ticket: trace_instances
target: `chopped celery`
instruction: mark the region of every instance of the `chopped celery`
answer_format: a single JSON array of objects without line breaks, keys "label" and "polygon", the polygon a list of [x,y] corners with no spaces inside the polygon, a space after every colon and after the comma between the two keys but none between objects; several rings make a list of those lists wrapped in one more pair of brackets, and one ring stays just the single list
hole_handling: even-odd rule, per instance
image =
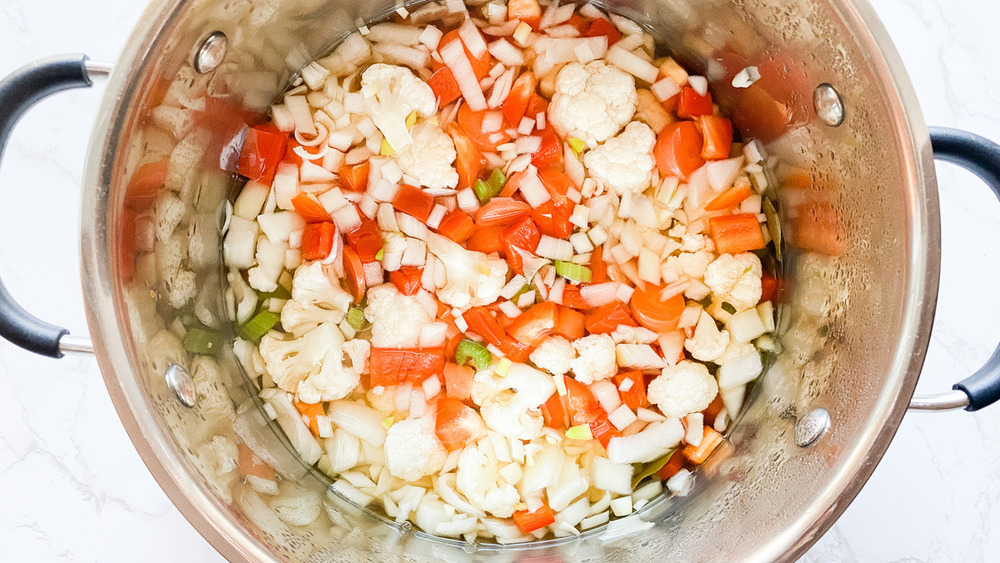
[{"label": "chopped celery", "polygon": [[507,179],[502,170],[498,168],[493,170],[487,182],[487,183],[494,192],[498,194],[505,186]]},{"label": "chopped celery", "polygon": [[477,197],[481,203],[485,203],[491,199],[494,194],[490,193],[490,189],[487,183],[483,179],[478,179],[474,182],[473,189]]},{"label": "chopped celery", "polygon": [[463,365],[471,359],[478,370],[483,370],[489,367],[492,360],[492,355],[488,349],[481,343],[468,339],[463,339],[457,346],[455,354],[455,360],[457,364]]},{"label": "chopped celery", "polygon": [[581,424],[570,428],[565,432],[565,436],[570,439],[583,440],[589,440],[593,438],[592,432],[588,424]]},{"label": "chopped celery", "polygon": [[633,477],[632,482],[633,489],[636,488],[639,483],[648,477],[653,475],[660,471],[667,463],[675,451],[671,449],[671,451],[651,462],[644,464],[635,464],[637,472]]},{"label": "chopped celery", "polygon": [[216,354],[221,349],[221,338],[220,334],[214,331],[209,331],[197,328],[192,328],[187,331],[183,340],[183,345],[184,349],[195,354],[210,355]]},{"label": "chopped celery", "polygon": [[263,293],[259,295],[261,301],[268,298],[274,298],[286,300],[291,299],[291,293],[288,289],[281,285],[278,285],[274,291],[267,293]]},{"label": "chopped celery", "polygon": [[256,342],[280,321],[280,314],[265,310],[260,312],[239,328],[239,333],[241,337],[247,340]]},{"label": "chopped celery", "polygon": [[511,301],[516,302],[519,297],[527,292],[536,290],[535,284],[526,284],[516,293],[511,297]]},{"label": "chopped celery", "polygon": [[592,271],[586,266],[567,261],[555,260],[555,267],[556,273],[572,281],[583,282],[590,282],[592,278]]},{"label": "chopped celery", "polygon": [[734,306],[727,302],[723,302],[720,307],[721,307],[721,309],[727,313],[732,314],[730,315],[736,314],[737,310]]},{"label": "chopped celery", "polygon": [[570,146],[574,153],[578,155],[582,153],[586,147],[586,142],[578,138],[572,137],[567,140]]},{"label": "chopped celery", "polygon": [[384,255],[384,249],[380,248],[380,250],[376,253],[375,258],[377,260],[382,260]]},{"label": "chopped celery", "polygon": [[356,330],[360,331],[365,326],[365,319],[364,310],[359,307],[353,307],[347,312],[346,319],[349,325]]},{"label": "chopped celery", "polygon": [[498,195],[502,190],[506,183],[506,178],[501,169],[494,169],[490,176],[487,180],[477,179],[473,186],[474,192],[481,203],[486,203],[492,198]]}]

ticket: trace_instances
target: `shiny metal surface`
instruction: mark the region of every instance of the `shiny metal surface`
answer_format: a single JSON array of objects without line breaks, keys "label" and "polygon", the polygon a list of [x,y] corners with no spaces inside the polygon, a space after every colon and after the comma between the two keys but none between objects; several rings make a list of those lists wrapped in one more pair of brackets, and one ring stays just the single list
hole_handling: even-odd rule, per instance
[{"label": "shiny metal surface", "polygon": [[88,59],[83,63],[88,76],[92,80],[102,80],[107,79],[113,69],[113,65],[110,63],[106,63]]},{"label": "shiny metal surface", "polygon": [[[939,260],[938,206],[929,141],[906,75],[881,25],[864,2],[784,0],[610,2],[610,7],[647,25],[679,57],[714,78],[720,104],[742,116],[742,134],[764,139],[783,188],[777,192],[786,240],[785,275],[793,288],[779,314],[781,352],[729,433],[730,442],[699,471],[690,498],[650,503],[641,518],[657,523],[640,535],[607,544],[598,533],[512,548],[441,540],[395,525],[329,491],[327,480],[303,465],[259,409],[253,388],[230,349],[215,358],[184,353],[175,321],[192,306],[202,322],[223,325],[230,311],[224,298],[233,281],[222,273],[217,250],[220,213],[233,187],[219,171],[232,162],[232,141],[245,121],[263,112],[302,64],[328,50],[363,18],[376,19],[394,9],[394,2],[210,1],[158,0],[149,6],[117,64],[91,142],[83,197],[81,259],[91,335],[108,389],[129,435],[150,471],[180,510],[223,555],[234,561],[304,561],[526,559],[647,561],[672,560],[794,560],[842,513],[878,463],[908,406],[926,351],[937,288]],[[128,183],[140,165],[166,159],[170,163],[163,197],[177,199],[187,211],[182,221],[151,240],[137,241],[126,226],[149,224],[156,204],[129,199]],[[244,483],[231,462],[245,446],[262,458],[281,476],[277,494],[263,494]],[[821,83],[835,83],[846,108],[843,126],[830,129],[812,111],[812,91]],[[198,75],[190,65],[201,39],[217,29],[229,38],[225,62],[212,74]],[[837,422],[810,448],[795,444],[795,420],[820,406]],[[162,377],[169,364],[184,366],[193,379],[197,400],[193,409],[180,405]],[[760,68],[762,79],[741,92],[726,91],[727,77],[750,63]],[[213,129],[184,115],[201,98],[216,100]],[[288,516],[291,502],[315,518],[304,524]]]},{"label": "shiny metal surface", "polygon": [[829,413],[826,409],[820,407],[807,412],[803,417],[799,419],[795,426],[795,443],[800,447],[807,447],[816,443],[826,432],[830,428],[831,420]]},{"label": "shiny metal surface", "polygon": [[942,393],[927,395],[917,395],[912,398],[908,407],[910,410],[938,412],[964,409],[969,406],[970,402],[969,396],[964,392],[960,390],[951,390]]},{"label": "shiny metal surface", "polygon": [[814,108],[818,117],[824,124],[832,127],[836,127],[842,124],[846,117],[844,104],[839,94],[834,86],[828,83],[822,83],[814,89],[813,102]]},{"label": "shiny metal surface", "polygon": [[78,336],[70,334],[64,334],[59,341],[59,349],[62,354],[94,354],[94,348],[90,338],[86,336]]},{"label": "shiny metal surface", "polygon": [[228,39],[224,33],[217,31],[208,35],[202,42],[198,48],[194,58],[193,64],[195,71],[201,74],[210,73],[216,70],[223,63],[228,45]]}]

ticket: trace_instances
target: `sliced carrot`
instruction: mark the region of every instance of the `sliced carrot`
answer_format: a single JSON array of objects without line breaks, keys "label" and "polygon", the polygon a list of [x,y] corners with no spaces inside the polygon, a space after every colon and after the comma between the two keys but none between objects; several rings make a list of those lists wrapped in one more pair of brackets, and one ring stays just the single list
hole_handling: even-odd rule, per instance
[{"label": "sliced carrot", "polygon": [[421,287],[421,280],[423,272],[422,268],[410,266],[403,266],[397,270],[389,273],[389,281],[395,285],[399,291],[405,295],[411,296],[416,294]]},{"label": "sliced carrot", "polygon": [[446,394],[450,397],[463,401],[467,401],[471,400],[471,393],[475,370],[467,366],[461,366],[450,362],[445,364],[443,373],[446,389]]},{"label": "sliced carrot", "polygon": [[510,0],[507,5],[507,17],[509,21],[515,20],[519,20],[529,25],[536,31],[539,27],[542,13],[541,8],[537,0]]},{"label": "sliced carrot", "polygon": [[[507,122],[513,126],[517,126],[525,115],[537,87],[537,80],[534,74],[530,71],[521,74],[514,82],[508,95],[502,106],[502,112]],[[529,117],[534,119],[534,115]]]},{"label": "sliced carrot", "polygon": [[539,345],[553,330],[557,323],[559,315],[559,307],[554,303],[547,301],[533,306],[515,318],[507,332],[518,341],[533,346]]},{"label": "sliced carrot", "polygon": [[705,211],[718,211],[728,209],[737,206],[749,197],[754,193],[752,187],[746,184],[740,183],[730,188],[709,202],[705,207]]},{"label": "sliced carrot", "polygon": [[586,315],[585,321],[585,325],[588,331],[592,334],[601,334],[613,332],[619,325],[638,326],[627,308],[621,301],[615,301],[599,307]]},{"label": "sliced carrot", "polygon": [[322,403],[313,403],[315,404],[304,403],[296,399],[293,403],[299,413],[307,417],[309,421],[309,427],[311,431],[315,436],[319,436],[319,429],[317,417],[326,414]]},{"label": "sliced carrot", "polygon": [[709,227],[716,249],[720,253],[737,253],[760,249],[766,246],[758,219],[755,214],[747,213],[709,218]]},{"label": "sliced carrot", "polygon": [[555,516],[546,502],[540,507],[533,512],[522,510],[514,512],[513,517],[515,523],[521,531],[526,534],[530,533],[555,523]]},{"label": "sliced carrot", "polygon": [[704,115],[698,118],[698,123],[704,139],[701,155],[705,160],[716,160],[728,158],[730,153],[733,137],[733,130],[732,123],[728,118],[712,115]]},{"label": "sliced carrot", "polygon": [[674,176],[687,180],[693,172],[702,166],[705,162],[701,155],[703,144],[702,135],[697,125],[690,121],[680,121],[666,126],[660,133],[654,148],[654,154],[658,170],[661,174]]},{"label": "sliced carrot", "polygon": [[666,480],[678,473],[683,466],[685,458],[680,450],[676,450],[671,456],[666,463],[657,473],[658,477],[662,480]]},{"label": "sliced carrot", "polygon": [[607,281],[607,266],[603,259],[603,246],[596,246],[591,254],[590,267],[592,275],[591,278],[591,283],[602,283]]},{"label": "sliced carrot", "polygon": [[694,464],[700,464],[705,462],[711,454],[724,440],[723,436],[710,426],[706,425],[703,428],[703,436],[699,446],[686,445],[682,451],[683,456],[690,462]]},{"label": "sliced carrot", "polygon": [[343,253],[344,273],[355,302],[360,302],[365,293],[366,287],[366,280],[363,268],[363,264],[356,251],[352,247],[344,246]]},{"label": "sliced carrot", "polygon": [[365,191],[367,188],[367,183],[370,170],[370,162],[367,160],[355,165],[342,165],[339,170],[339,175],[344,187],[352,191]]},{"label": "sliced carrot", "polygon": [[437,409],[435,424],[435,432],[438,439],[446,449],[450,451],[462,448],[467,444],[485,436],[488,431],[483,420],[477,412],[456,398],[447,396],[440,398],[437,402]]},{"label": "sliced carrot", "polygon": [[682,294],[675,295],[665,300],[660,297],[662,287],[651,284],[647,284],[644,288],[635,290],[630,301],[630,309],[635,320],[644,327],[655,332],[662,333],[668,332],[676,328],[685,307],[684,299]]},{"label": "sliced carrot", "polygon": [[319,201],[316,195],[311,192],[301,192],[292,198],[291,202],[296,212],[308,223],[317,222],[327,222],[331,220],[330,215]]},{"label": "sliced carrot", "polygon": [[[649,405],[646,394],[646,386],[644,377],[641,371],[630,371],[618,373],[615,377],[616,384],[623,402],[632,410]],[[627,379],[632,382],[628,389],[624,391],[621,390],[621,386]]]},{"label": "sliced carrot", "polygon": [[561,306],[556,324],[552,331],[554,333],[572,341],[581,338],[585,335],[585,327],[584,314],[567,306]]},{"label": "sliced carrot", "polygon": [[426,222],[430,215],[435,205],[434,197],[425,192],[419,188],[407,184],[403,184],[399,189],[393,199],[392,204],[394,208],[401,212],[406,213],[416,218],[422,222]]},{"label": "sliced carrot", "polygon": [[301,248],[301,254],[303,259],[308,260],[320,260],[328,257],[333,247],[334,239],[336,232],[335,226],[330,222],[307,223],[302,231]]}]

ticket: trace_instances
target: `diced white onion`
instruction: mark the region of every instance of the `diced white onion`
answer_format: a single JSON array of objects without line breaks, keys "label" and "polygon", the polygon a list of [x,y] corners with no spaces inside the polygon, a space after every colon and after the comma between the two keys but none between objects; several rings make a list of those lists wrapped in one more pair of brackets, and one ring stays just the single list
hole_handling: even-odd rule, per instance
[{"label": "diced white onion", "polygon": [[459,209],[467,213],[474,213],[479,207],[479,203],[474,191],[470,188],[464,188],[457,193],[456,196]]},{"label": "diced white onion", "polygon": [[351,205],[346,205],[330,212],[334,223],[342,232],[348,232],[352,231],[361,225],[361,218],[355,206]]},{"label": "diced white onion", "polygon": [[451,69],[456,81],[463,96],[470,109],[477,111],[485,110],[487,106],[484,95],[460,41],[452,41],[439,50],[447,66]]},{"label": "diced white onion", "polygon": [[590,391],[606,413],[613,413],[622,403],[620,396],[617,389],[612,380],[606,379],[592,383],[589,387]]},{"label": "diced white onion", "polygon": [[651,84],[650,89],[659,102],[666,101],[679,93],[681,89],[673,80],[668,77],[665,77]]},{"label": "diced white onion", "polygon": [[621,284],[617,282],[605,282],[582,286],[580,292],[583,299],[587,304],[593,307],[598,307],[618,300],[617,290]]},{"label": "diced white onion", "polygon": [[503,114],[499,111],[487,111],[483,116],[481,124],[481,133],[490,133],[498,131],[501,129],[503,121]]},{"label": "diced white onion", "polygon": [[515,152],[519,154],[533,154],[539,150],[541,146],[542,138],[536,135],[534,136],[524,136],[518,137],[515,141]]},{"label": "diced white onion", "polygon": [[[530,135],[535,126],[535,121],[527,116],[523,117],[518,125],[517,132],[522,135]],[[527,152],[535,152],[533,151],[524,151]]]},{"label": "diced white onion", "polygon": [[654,83],[659,73],[659,69],[645,60],[630,52],[621,48],[617,44],[608,49],[605,58],[608,62],[615,65],[638,78],[648,83]]},{"label": "diced white onion", "polygon": [[536,254],[541,257],[553,260],[563,260],[567,261],[571,259],[573,254],[573,248],[571,243],[567,240],[554,238],[547,235],[542,235],[536,250]]},{"label": "diced white onion", "polygon": [[703,96],[707,94],[708,90],[708,81],[706,77],[698,75],[693,75],[688,77],[688,83],[699,95]]},{"label": "diced white onion", "polygon": [[[528,169],[528,172],[524,175],[518,188],[522,196],[529,205],[535,208],[550,200],[551,196],[540,180],[537,175],[537,172],[533,167]],[[570,255],[572,250],[570,245]]]},{"label": "diced white onion", "polygon": [[515,67],[525,65],[525,60],[522,51],[503,38],[495,41],[489,45],[488,49],[491,55],[495,57],[500,62],[509,67]]},{"label": "diced white onion", "polygon": [[305,96],[285,96],[285,106],[290,113],[295,123],[295,129],[308,137],[314,137],[317,133],[311,109]]}]

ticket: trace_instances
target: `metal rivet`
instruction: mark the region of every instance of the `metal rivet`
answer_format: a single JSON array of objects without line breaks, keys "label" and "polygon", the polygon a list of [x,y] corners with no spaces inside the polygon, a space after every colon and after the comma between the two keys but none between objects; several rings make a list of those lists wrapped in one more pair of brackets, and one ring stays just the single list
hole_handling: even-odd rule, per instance
[{"label": "metal rivet", "polygon": [[796,423],[795,430],[795,440],[797,445],[801,447],[806,447],[812,445],[823,436],[830,426],[831,420],[829,413],[825,408],[816,408],[807,413]]},{"label": "metal rivet", "polygon": [[227,50],[228,40],[225,34],[220,31],[215,31],[207,36],[202,42],[195,55],[193,65],[195,70],[201,74],[209,73],[217,69],[223,61]]},{"label": "metal rivet", "polygon": [[168,387],[174,394],[178,401],[187,407],[194,407],[196,403],[196,392],[193,380],[187,370],[182,366],[175,364],[170,364],[167,369],[165,375],[165,380]]},{"label": "metal rivet", "polygon": [[823,83],[816,87],[813,98],[815,111],[821,122],[828,126],[835,127],[840,125],[844,122],[846,115],[844,105],[839,93],[830,83]]}]

